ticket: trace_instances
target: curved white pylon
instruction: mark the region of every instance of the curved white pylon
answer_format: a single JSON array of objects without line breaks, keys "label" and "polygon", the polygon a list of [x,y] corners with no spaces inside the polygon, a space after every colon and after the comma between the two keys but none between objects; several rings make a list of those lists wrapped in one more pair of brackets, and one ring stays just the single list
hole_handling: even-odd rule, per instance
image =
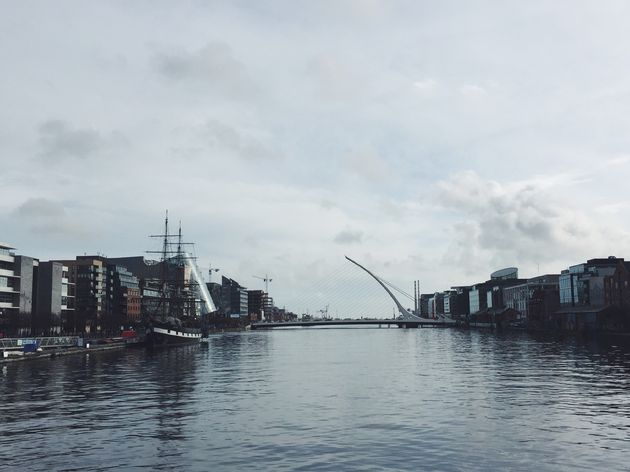
[{"label": "curved white pylon", "polygon": [[344,256],[347,260],[356,265],[362,269],[375,279],[383,288],[389,295],[393,300],[404,319],[413,320],[421,320],[422,318],[414,315],[404,308],[398,300],[394,295],[382,281],[375,275],[370,271],[360,264],[347,256]]}]

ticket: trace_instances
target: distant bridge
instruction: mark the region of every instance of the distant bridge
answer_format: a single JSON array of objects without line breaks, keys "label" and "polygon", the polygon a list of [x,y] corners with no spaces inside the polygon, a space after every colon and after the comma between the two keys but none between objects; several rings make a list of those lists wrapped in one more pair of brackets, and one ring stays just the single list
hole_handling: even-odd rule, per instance
[{"label": "distant bridge", "polygon": [[251,330],[264,329],[271,329],[295,327],[313,327],[336,326],[380,326],[396,326],[399,328],[414,328],[431,327],[438,328],[455,326],[455,321],[448,319],[419,319],[363,319],[341,320],[330,320],[283,322],[272,323],[268,322],[257,322],[251,324]]},{"label": "distant bridge", "polygon": [[255,322],[250,325],[252,330],[297,327],[351,326],[377,326],[381,327],[385,325],[389,327],[393,325],[402,328],[441,327],[448,327],[455,326],[456,322],[451,318],[443,315],[439,318],[426,318],[417,316],[406,309],[402,305],[386,284],[391,285],[383,280],[365,267],[352,259],[346,256],[347,260],[361,269],[371,276],[386,292],[392,298],[400,313],[400,317],[392,319],[373,319],[315,320],[271,323],[267,322]]}]

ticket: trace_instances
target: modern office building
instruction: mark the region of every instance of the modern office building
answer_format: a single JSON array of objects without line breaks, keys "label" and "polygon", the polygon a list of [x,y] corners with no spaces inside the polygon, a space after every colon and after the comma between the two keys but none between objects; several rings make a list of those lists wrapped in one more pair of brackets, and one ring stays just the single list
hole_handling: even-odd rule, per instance
[{"label": "modern office building", "polygon": [[14,248],[4,243],[0,243],[0,333],[7,335],[12,334],[17,327],[20,310],[20,278],[19,271],[16,271],[16,264]]},{"label": "modern office building", "polygon": [[457,319],[464,318],[468,315],[469,306],[468,287],[454,287],[442,293],[444,302],[444,315],[451,318]]},{"label": "modern office building", "polygon": [[37,287],[32,320],[33,334],[42,335],[56,335],[66,332],[68,327],[73,326],[75,301],[75,283],[70,279],[69,268],[60,262],[50,261],[44,262],[40,261],[38,266]]},{"label": "modern office building", "polygon": [[0,244],[0,332],[9,336],[53,335],[67,332],[67,325],[72,322],[74,312],[75,284],[70,278],[68,267],[60,262],[41,262],[34,258],[15,254],[14,249],[6,244]]},{"label": "modern office building", "polygon": [[488,307],[488,297],[487,297],[490,287],[488,283],[483,282],[471,286],[469,293],[469,304],[470,314],[474,314],[486,310]]},{"label": "modern office building", "polygon": [[476,284],[470,287],[469,296],[469,309],[471,315],[476,313],[485,312],[488,310],[500,310],[506,307],[503,297],[503,292],[506,287],[522,284],[526,280],[518,278],[518,269],[513,266],[508,268],[499,270],[492,273],[490,279],[484,282]]},{"label": "modern office building", "polygon": [[430,318],[435,318],[437,311],[436,313],[436,308],[435,297],[433,293],[431,297],[427,299],[427,317]]},{"label": "modern office building", "polygon": [[[469,294],[471,287],[467,286],[455,286],[450,289],[448,299],[449,311],[448,315],[455,319],[464,319],[470,314],[470,305]],[[446,300],[445,302],[445,315],[446,313]]]},{"label": "modern office building", "polygon": [[124,328],[140,321],[141,315],[141,301],[140,284],[138,278],[131,273],[126,267],[112,263],[107,264],[107,273],[108,281],[106,285],[107,299],[107,323],[114,329],[120,327]]},{"label": "modern office building", "polygon": [[555,274],[547,274],[528,279],[523,283],[516,285],[503,288],[503,299],[506,307],[512,308],[518,312],[518,318],[527,322],[527,326],[533,328],[541,328],[545,327],[551,315],[559,309],[559,275]]},{"label": "modern office building", "polygon": [[611,256],[607,258],[590,259],[585,263],[572,266],[561,272],[559,279],[559,294],[560,308],[555,315],[554,323],[557,328],[561,329],[585,331],[596,330],[613,331],[630,329],[630,264],[622,258]]},{"label": "modern office building", "polygon": [[433,299],[434,294],[421,294],[419,298],[419,306],[420,316],[426,318],[430,317],[429,316],[429,301],[432,297]]},{"label": "modern office building", "polygon": [[262,290],[248,290],[248,308],[250,321],[260,321],[263,319],[264,309],[264,305],[266,297],[266,293]]},{"label": "modern office building", "polygon": [[4,243],[0,243],[0,332],[6,335],[27,335],[31,334],[33,308],[37,294],[37,273],[39,261],[31,257],[15,254],[14,248]]},{"label": "modern office building", "polygon": [[[142,256],[132,256],[128,257],[116,257],[107,259],[108,263],[117,267],[126,269],[127,272],[119,270],[122,275],[121,287],[125,286],[128,297],[127,310],[127,315],[128,321],[132,324],[142,313],[151,314],[159,314],[164,310],[168,310],[168,302],[164,300],[160,291],[163,267],[161,262],[148,259]],[[138,286],[134,287],[137,280]],[[119,297],[119,303],[122,304],[122,302]],[[139,293],[135,293],[137,288]],[[138,297],[140,301],[138,306]]]},{"label": "modern office building", "polygon": [[263,299],[263,320],[270,320],[272,315],[274,312],[274,302],[273,297],[270,297],[269,294],[265,293],[265,295]]},{"label": "modern office building", "polygon": [[215,306],[217,309],[218,315],[224,315],[225,313],[223,305],[222,286],[221,284],[214,282],[207,282],[206,285],[209,293]]},{"label": "modern office building", "polygon": [[247,289],[234,280],[226,277],[222,275],[222,304],[225,314],[229,317],[248,317],[248,293]]},{"label": "modern office building", "polygon": [[73,319],[68,327],[68,331],[78,333],[99,334],[111,329],[105,318],[108,309],[107,288],[107,259],[102,256],[89,256],[77,256],[75,260],[69,260],[57,261],[68,267],[70,278],[75,282],[75,310]]}]

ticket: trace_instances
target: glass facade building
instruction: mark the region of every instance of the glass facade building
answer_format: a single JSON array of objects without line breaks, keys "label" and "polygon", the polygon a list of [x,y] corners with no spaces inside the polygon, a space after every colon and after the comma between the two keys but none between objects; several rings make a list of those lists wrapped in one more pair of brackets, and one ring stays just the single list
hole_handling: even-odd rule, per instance
[{"label": "glass facade building", "polygon": [[480,311],[480,294],[479,290],[475,287],[469,292],[469,300],[470,312],[471,314]]}]

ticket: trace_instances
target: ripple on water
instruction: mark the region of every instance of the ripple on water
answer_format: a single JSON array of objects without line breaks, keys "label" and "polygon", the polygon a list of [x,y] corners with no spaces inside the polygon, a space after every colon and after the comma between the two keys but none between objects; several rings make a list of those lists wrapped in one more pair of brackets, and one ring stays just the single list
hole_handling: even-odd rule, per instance
[{"label": "ripple on water", "polygon": [[528,336],[449,330],[348,329],[296,330],[281,332],[248,332],[212,336],[208,347],[192,346],[154,352],[132,350],[4,365],[0,374],[0,463],[9,470],[325,470],[614,470],[626,470],[630,433],[630,349],[622,345],[588,344]]}]

